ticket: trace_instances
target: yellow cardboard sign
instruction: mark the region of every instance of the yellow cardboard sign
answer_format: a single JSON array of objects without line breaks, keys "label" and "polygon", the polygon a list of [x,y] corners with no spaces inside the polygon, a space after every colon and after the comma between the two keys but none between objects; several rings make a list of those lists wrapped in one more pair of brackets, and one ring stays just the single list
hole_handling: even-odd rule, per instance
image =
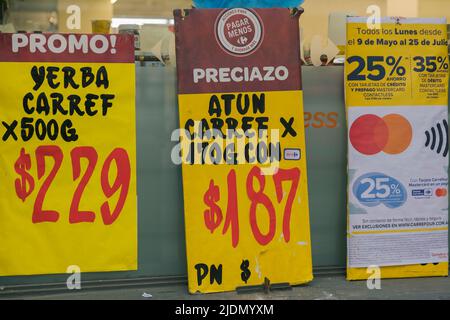
[{"label": "yellow cardboard sign", "polygon": [[[267,277],[273,283],[283,283],[288,282],[292,285],[306,282],[312,280],[311,250],[309,228],[307,178],[303,124],[299,105],[302,101],[302,91],[288,91],[284,92],[265,92],[266,110],[263,114],[248,112],[247,117],[266,117],[268,128],[284,131],[279,119],[288,117],[294,119],[293,130],[299,134],[295,137],[287,136],[279,140],[283,150],[297,150],[302,153],[299,160],[281,160],[278,166],[279,172],[274,175],[264,175],[258,162],[257,150],[249,150],[249,157],[254,162],[236,165],[222,164],[217,165],[197,164],[183,164],[183,179],[185,206],[185,216],[189,287],[190,292],[210,292],[236,290],[237,287],[262,284]],[[210,121],[213,117],[208,116],[206,111],[213,95],[207,94],[179,95],[180,124],[182,128],[193,119]],[[281,149],[269,141],[260,143],[261,157],[271,157],[262,151],[267,147],[273,155]],[[235,110],[228,115],[230,119],[242,119],[242,115]],[[225,146],[224,159],[232,157],[232,153],[227,153]],[[223,145],[233,146],[233,142],[228,143]]]},{"label": "yellow cardboard sign", "polygon": [[[257,285],[282,284],[293,285],[312,281],[312,270],[304,125],[298,38],[298,18],[292,16],[287,9],[262,9],[198,10],[194,9],[184,16],[176,12],[178,82],[183,183],[189,292],[205,293],[236,290],[241,287]],[[278,55],[271,55],[273,48],[285,48]],[[238,39],[234,35],[246,32],[247,36]],[[284,37],[277,37],[281,29]]]},{"label": "yellow cardboard sign", "polygon": [[[70,265],[82,272],[132,270],[137,269],[137,228],[135,118],[135,74],[134,63],[128,58],[133,51],[132,39],[120,36],[110,43],[115,46],[118,62],[115,55],[106,53],[101,57],[91,51],[86,54],[82,52],[72,54],[53,52],[31,54],[28,47],[20,48],[19,54],[11,58],[11,40],[15,43],[14,35],[3,34],[1,40],[0,69],[3,75],[0,80],[0,101],[1,119],[0,166],[1,170],[0,197],[0,276],[65,273]],[[77,35],[79,41],[90,38]],[[110,41],[110,36],[101,36],[106,41]],[[70,41],[69,35],[64,35],[66,40]]]}]

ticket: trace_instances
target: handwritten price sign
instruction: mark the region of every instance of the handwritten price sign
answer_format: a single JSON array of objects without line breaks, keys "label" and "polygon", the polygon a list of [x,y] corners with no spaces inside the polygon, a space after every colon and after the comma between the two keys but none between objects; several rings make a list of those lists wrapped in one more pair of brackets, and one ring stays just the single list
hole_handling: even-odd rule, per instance
[{"label": "handwritten price sign", "polygon": [[[266,245],[274,239],[277,223],[277,219],[275,209],[271,199],[264,192],[266,182],[266,178],[258,167],[253,167],[247,176],[246,187],[247,196],[250,201],[250,210],[249,215],[251,230],[256,241],[261,245]],[[283,236],[286,242],[290,242],[290,231],[291,227],[290,223],[293,203],[296,196],[300,178],[300,171],[297,167],[289,170],[283,169],[279,169],[273,178],[278,203],[283,202],[284,194],[282,181],[291,181],[291,187],[287,197],[282,220],[282,228]],[[223,235],[231,228],[232,240],[233,247],[237,247],[239,243],[239,218],[237,198],[236,171],[233,168],[228,175],[227,180],[228,194],[227,207]],[[214,184],[214,180],[212,179],[208,190],[204,196],[204,203],[210,208],[204,211],[205,219],[205,225],[212,233],[221,225],[223,218],[222,211],[217,202],[220,198],[220,188]],[[267,211],[269,226],[266,235],[262,232],[258,224],[257,217],[257,209],[258,205],[263,206]],[[259,190],[255,190],[253,184],[254,179],[259,183]]]},{"label": "handwritten price sign", "polygon": [[0,34],[0,70],[10,76],[0,78],[0,128],[1,174],[0,193],[0,275],[17,275],[65,273],[69,265],[78,265],[83,272],[127,270],[135,270],[137,266],[137,237],[135,121],[135,104],[133,39],[127,36],[81,35],[55,35]]},{"label": "handwritten price sign", "polygon": [[[181,135],[183,182],[189,291],[202,293],[228,291],[244,286],[280,283],[300,284],[312,280],[312,270],[303,108],[300,73],[298,21],[283,9],[258,10],[232,9],[228,10],[193,10],[187,15],[175,14],[177,29],[177,59],[180,127],[186,131]],[[243,41],[233,35],[252,30]]]},{"label": "handwritten price sign", "polygon": [[[119,198],[115,208],[112,211],[107,201],[101,205],[100,210],[104,225],[109,225],[115,222],[119,216],[123,208],[128,195],[131,173],[130,162],[126,150],[122,149],[115,149],[107,158],[102,166],[100,183],[105,197],[110,198],[117,192],[119,192]],[[52,210],[44,210],[42,208],[46,195],[61,167],[63,161],[64,155],[60,147],[56,146],[40,146],[35,151],[37,167],[37,176],[44,181],[35,199],[32,220],[33,223],[51,222],[57,222],[60,216],[59,212]],[[70,203],[69,218],[69,223],[94,222],[96,217],[95,213],[91,211],[80,211],[79,206],[84,191],[92,176],[98,161],[98,152],[92,147],[77,147],[70,152],[73,176],[73,181],[80,180]],[[30,155],[26,153],[22,148],[20,155],[14,166],[15,170],[19,176],[15,181],[15,186],[17,197],[24,201],[33,193],[35,186],[35,180],[29,172],[32,166]],[[113,160],[117,168],[116,177],[112,185],[109,182],[109,176]],[[44,176],[47,170],[46,165],[46,159],[47,157],[53,160],[53,165],[49,170],[47,177]],[[81,162],[83,158],[87,161],[87,168],[81,176]]]}]

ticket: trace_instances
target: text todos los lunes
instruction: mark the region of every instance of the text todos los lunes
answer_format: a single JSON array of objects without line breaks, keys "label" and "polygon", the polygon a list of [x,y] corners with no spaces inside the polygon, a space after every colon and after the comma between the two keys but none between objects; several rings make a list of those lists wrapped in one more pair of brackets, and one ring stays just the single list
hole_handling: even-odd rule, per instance
[{"label": "text todos los lunes", "polygon": [[407,30],[409,29],[403,29],[395,27],[395,28],[368,29],[366,28],[357,28],[357,30],[358,34],[377,35],[383,34],[398,35],[416,35],[435,36],[439,36],[443,34],[443,31],[439,29],[423,29],[417,30],[413,29]]},{"label": "text todos los lunes", "polygon": [[[357,28],[358,35],[384,35],[407,36],[442,36],[444,31],[437,29],[430,30],[426,29],[415,30],[411,29],[412,30],[396,28],[390,29],[375,29]],[[398,39],[389,40],[387,39],[366,39],[364,42],[365,45],[379,45],[386,46],[390,47],[399,45],[400,38]],[[420,42],[422,45],[426,45],[447,46],[448,44],[446,39],[442,39],[430,41],[430,40],[425,38]],[[419,45],[419,39],[409,39],[409,41],[403,40],[405,42],[400,42],[400,44],[409,45]]]},{"label": "text todos los lunes", "polygon": [[[27,115],[35,114],[48,116],[60,114],[66,116],[93,116],[97,115],[100,108],[102,116],[107,116],[109,108],[113,106],[111,101],[115,98],[115,94],[101,94],[87,93],[84,97],[74,94],[65,96],[61,93],[55,92],[48,94],[44,92],[37,93],[29,92],[23,96],[23,109]],[[65,89],[71,88],[72,89],[86,88],[90,86],[107,89],[109,86],[108,74],[106,68],[102,66],[95,70],[90,67],[81,67],[78,71],[71,67],[67,66],[61,68],[52,66],[46,67],[33,66],[30,73],[34,83],[33,91],[35,92],[45,84],[50,88],[54,90],[62,87]],[[64,141],[69,142],[78,140],[78,136],[71,120],[66,118],[60,125],[54,118],[46,122],[42,119],[36,119],[28,117],[23,117],[20,122],[21,131],[20,136],[23,141],[28,141],[35,135],[39,140],[43,140],[48,137],[51,140],[56,140],[60,134]],[[6,131],[2,138],[4,142],[11,137],[15,140],[19,140],[15,130],[19,122],[15,120],[10,124],[3,122]]]}]

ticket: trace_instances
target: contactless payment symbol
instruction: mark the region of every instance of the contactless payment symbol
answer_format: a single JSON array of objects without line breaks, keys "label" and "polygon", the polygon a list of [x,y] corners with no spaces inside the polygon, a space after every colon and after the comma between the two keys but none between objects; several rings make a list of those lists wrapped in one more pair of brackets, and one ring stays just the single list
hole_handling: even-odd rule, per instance
[{"label": "contactless payment symbol", "polygon": [[424,146],[439,154],[440,154],[444,157],[447,157],[449,149],[448,126],[447,119],[442,119],[442,126],[440,122],[439,122],[433,127],[425,131],[426,141]]},{"label": "contactless payment symbol", "polygon": [[239,8],[233,8],[235,9],[226,10],[221,13],[216,21],[215,28],[216,39],[223,50],[231,55],[240,56],[244,56],[249,55],[256,51],[262,43],[264,32],[262,23],[256,12],[247,9]]},{"label": "contactless payment symbol", "polygon": [[404,186],[396,179],[381,173],[368,173],[358,178],[353,185],[352,191],[354,195],[362,205],[369,207],[374,207],[383,204],[387,207],[393,209],[401,206],[407,201],[407,192]]},{"label": "contactless payment symbol", "polygon": [[398,114],[391,114],[381,117],[371,114],[367,114],[356,119],[351,126],[350,131],[350,141],[352,145],[356,150],[365,155],[374,155],[382,151],[388,154],[394,155],[402,153],[408,148],[411,143],[412,137],[412,127],[409,121],[404,117]]}]

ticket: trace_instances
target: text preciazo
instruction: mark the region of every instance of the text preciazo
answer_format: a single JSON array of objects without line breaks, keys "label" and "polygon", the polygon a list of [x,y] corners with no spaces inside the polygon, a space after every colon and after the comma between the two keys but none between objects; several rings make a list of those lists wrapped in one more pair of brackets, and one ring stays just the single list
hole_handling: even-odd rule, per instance
[{"label": "text preciazo", "polygon": [[249,67],[217,68],[205,68],[207,69],[197,68],[193,68],[193,79],[194,83],[198,83],[202,81],[208,83],[215,82],[213,83],[242,82],[250,82],[257,81],[261,82],[272,81],[285,81],[289,76],[289,69],[285,66],[280,66],[276,67],[272,66],[266,66],[261,69],[258,67]]}]

